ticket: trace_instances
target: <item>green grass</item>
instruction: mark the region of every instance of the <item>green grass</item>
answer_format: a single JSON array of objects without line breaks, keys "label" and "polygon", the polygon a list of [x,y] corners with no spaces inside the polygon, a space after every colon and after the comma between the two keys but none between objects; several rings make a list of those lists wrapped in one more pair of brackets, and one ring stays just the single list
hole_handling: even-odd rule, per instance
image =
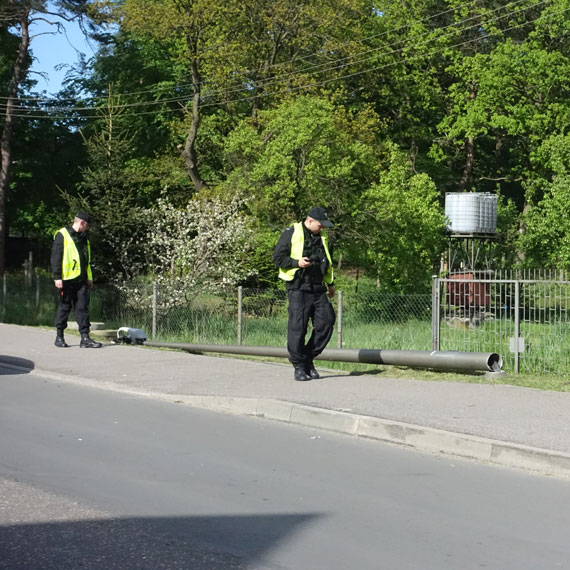
[{"label": "green grass", "polygon": [[[559,374],[545,372],[514,374],[513,361],[507,345],[506,350],[499,351],[508,366],[504,366],[507,376],[492,379],[485,377],[485,372],[453,372],[417,369],[407,367],[381,366],[354,363],[322,361],[321,366],[329,369],[356,375],[365,373],[400,378],[414,378],[423,380],[515,385],[547,390],[570,391],[570,372],[563,371]],[[343,348],[371,348],[401,350],[431,350],[431,322],[412,320],[406,322],[377,324],[346,321],[343,325]],[[287,322],[285,317],[255,318],[244,319],[242,338],[242,344],[253,346],[285,346]],[[213,319],[211,314],[206,320],[214,325],[207,331],[194,328],[180,331],[178,335],[161,336],[160,340],[166,342],[204,343],[213,344],[235,344],[237,338],[236,319]],[[484,352],[497,352],[496,335],[488,333],[487,338],[480,340],[478,350]],[[286,359],[274,359],[233,355],[233,357],[287,363]],[[337,347],[337,331],[335,331],[328,347]],[[469,350],[459,342],[457,347],[447,346],[446,350]],[[527,352],[520,358],[530,358],[531,353]]]},{"label": "green grass", "polygon": [[[440,382],[457,382],[464,383],[506,385],[553,391],[570,392],[570,375],[562,376],[550,375],[516,374],[509,374],[500,377],[488,378],[483,371],[446,371],[396,366],[378,366],[366,364],[323,361],[318,360],[316,364],[318,370],[336,372],[350,376],[373,375],[379,378],[388,378]],[[264,357],[243,355],[234,355],[211,353],[211,355],[223,358],[231,358],[262,362],[271,362],[290,366],[289,362],[283,358]]]},{"label": "green grass", "polygon": [[[524,339],[524,350],[520,355],[520,372],[532,376],[541,376],[566,379],[570,378],[570,325],[565,322],[537,322],[521,321],[520,326],[520,337]],[[441,345],[446,350],[485,352],[497,352],[503,357],[503,369],[514,374],[515,368],[515,355],[511,353],[510,338],[514,337],[515,325],[513,319],[502,319],[483,323],[474,329],[465,329],[450,327],[447,323],[443,322],[440,331]]]},{"label": "green grass", "polygon": [[49,296],[41,296],[37,301],[34,293],[27,289],[23,289],[13,294],[7,302],[0,304],[0,322],[33,326],[53,326],[57,305],[57,297],[54,289],[53,294]]}]

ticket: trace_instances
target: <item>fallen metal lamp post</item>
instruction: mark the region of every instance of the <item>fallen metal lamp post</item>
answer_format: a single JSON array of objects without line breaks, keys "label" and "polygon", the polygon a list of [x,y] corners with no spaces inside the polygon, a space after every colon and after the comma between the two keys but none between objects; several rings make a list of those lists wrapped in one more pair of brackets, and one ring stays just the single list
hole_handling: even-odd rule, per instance
[{"label": "fallen metal lamp post", "polygon": [[[496,353],[484,353],[449,351],[430,351],[363,349],[338,349],[330,348],[323,351],[315,360],[352,362],[385,365],[408,366],[422,368],[429,368],[445,370],[478,370],[496,374],[502,374],[502,357]],[[194,353],[213,352],[255,356],[288,358],[288,353],[286,347],[232,345],[196,344],[153,342],[146,341],[144,346],[179,349]]]}]

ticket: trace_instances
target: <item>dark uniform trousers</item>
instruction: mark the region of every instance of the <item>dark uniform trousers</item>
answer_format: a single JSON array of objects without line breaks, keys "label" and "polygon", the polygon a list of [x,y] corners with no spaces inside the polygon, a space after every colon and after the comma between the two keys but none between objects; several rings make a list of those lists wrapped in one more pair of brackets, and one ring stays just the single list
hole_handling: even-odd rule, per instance
[{"label": "dark uniform trousers", "polygon": [[86,282],[81,283],[66,283],[64,280],[63,287],[60,291],[59,302],[55,319],[55,328],[59,334],[67,327],[68,317],[73,308],[75,319],[78,323],[79,333],[88,334],[90,330],[90,325],[88,308],[89,304],[90,292]]},{"label": "dark uniform trousers", "polygon": [[[326,287],[320,284],[308,287],[304,286],[300,289],[288,289],[288,296],[289,303],[288,308],[289,315],[287,337],[287,346],[291,363],[296,367],[306,368],[323,351],[331,338],[336,317],[334,310],[326,294]],[[305,341],[309,320],[312,320],[313,329],[309,339],[305,345]]]}]

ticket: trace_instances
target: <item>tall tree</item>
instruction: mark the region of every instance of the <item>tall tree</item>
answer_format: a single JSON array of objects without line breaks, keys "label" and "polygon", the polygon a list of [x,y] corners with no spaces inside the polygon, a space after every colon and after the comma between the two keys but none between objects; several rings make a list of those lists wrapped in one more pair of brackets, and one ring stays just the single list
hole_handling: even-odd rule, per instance
[{"label": "tall tree", "polygon": [[49,20],[49,16],[57,16],[66,20],[76,17],[82,12],[87,0],[54,0],[50,3],[45,0],[7,0],[0,8],[0,21],[5,28],[13,29],[19,39],[13,63],[11,78],[5,104],[3,107],[4,115],[2,134],[0,141],[1,165],[0,176],[0,276],[5,272],[5,248],[7,233],[6,201],[10,185],[10,176],[13,159],[12,155],[13,137],[16,120],[16,112],[18,97],[27,74],[31,62],[30,47],[31,42],[30,27],[36,19],[40,18],[54,25],[58,30],[62,27],[58,22]]},{"label": "tall tree", "polygon": [[127,0],[112,13],[128,31],[162,42],[173,58],[187,65],[183,73],[190,77],[192,88],[190,105],[186,106],[189,122],[184,144],[179,147],[186,164],[188,173],[196,190],[199,191],[208,186],[201,173],[195,145],[201,118],[201,104],[204,86],[204,67],[210,63],[217,48],[224,46],[223,22],[234,21],[235,17],[232,13],[232,3],[227,7],[220,3],[203,0],[194,1],[188,0],[177,1],[171,0],[160,1],[152,0]]},{"label": "tall tree", "polygon": [[[232,109],[234,113],[255,115],[264,104],[286,93],[316,89],[313,71],[325,60],[342,56],[350,35],[349,30],[361,16],[359,9],[362,3],[358,0],[332,0],[324,3],[311,0],[237,0],[230,2],[218,0],[126,0],[114,12],[116,20],[130,33],[149,38],[162,44],[179,67],[181,84],[185,78],[191,83],[191,90],[178,88],[179,101],[184,92],[188,93],[186,131],[184,140],[179,149],[186,163],[189,176],[197,191],[209,185],[202,172],[201,158],[197,145],[203,116],[217,106]],[[98,3],[104,7],[109,4],[102,0]]]},{"label": "tall tree", "polygon": [[524,206],[524,186],[531,176],[532,156],[544,138],[566,127],[568,114],[568,59],[561,49],[561,38],[568,36],[567,25],[551,25],[568,9],[566,0],[540,3],[526,1],[497,6],[489,2],[485,12],[480,11],[480,18],[475,37],[469,37],[448,49],[451,62],[447,70],[450,80],[445,114],[437,127],[439,131],[438,143],[444,150],[446,165],[455,171],[453,190],[494,190],[497,183],[501,185],[503,194],[516,198],[519,208]]},{"label": "tall tree", "polygon": [[5,247],[7,235],[6,220],[6,201],[9,185],[10,170],[12,162],[12,138],[14,129],[16,104],[19,88],[26,73],[29,62],[29,50],[30,40],[29,31],[31,6],[14,0],[8,0],[8,6],[3,9],[0,15],[4,21],[18,29],[20,38],[15,59],[4,111],[4,121],[0,143],[1,162],[0,177],[0,275],[3,275],[5,268]]}]

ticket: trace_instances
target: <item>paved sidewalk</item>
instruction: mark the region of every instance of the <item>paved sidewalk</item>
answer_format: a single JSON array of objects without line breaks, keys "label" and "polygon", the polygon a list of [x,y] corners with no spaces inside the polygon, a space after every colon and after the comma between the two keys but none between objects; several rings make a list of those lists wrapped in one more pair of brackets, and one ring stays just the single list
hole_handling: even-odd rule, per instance
[{"label": "paved sidewalk", "polygon": [[374,374],[349,374],[321,369],[321,379],[308,382],[294,382],[291,366],[238,359],[107,343],[100,349],[79,349],[79,337],[67,334],[69,349],[54,348],[55,331],[12,325],[0,324],[0,381],[14,381],[18,373],[34,372],[46,378],[117,391],[130,392],[220,411],[256,416],[390,442],[426,451],[460,456],[503,465],[570,477],[570,393],[549,392],[502,385],[452,383],[388,378],[385,372]]}]

